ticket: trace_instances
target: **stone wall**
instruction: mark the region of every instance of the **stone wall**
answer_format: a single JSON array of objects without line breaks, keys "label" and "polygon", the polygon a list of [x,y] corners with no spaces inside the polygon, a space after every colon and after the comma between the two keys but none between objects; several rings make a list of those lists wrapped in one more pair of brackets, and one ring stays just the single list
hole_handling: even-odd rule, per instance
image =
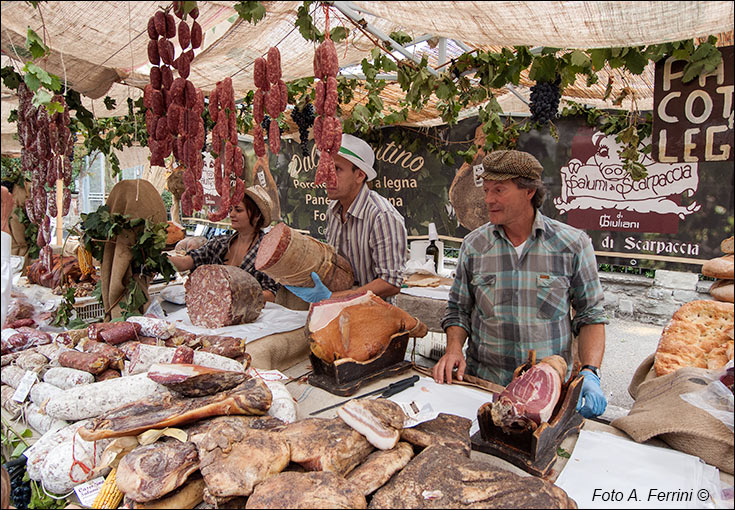
[{"label": "stone wall", "polygon": [[699,281],[699,274],[662,270],[656,270],[654,279],[642,276],[619,273],[599,273],[605,296],[605,308],[610,318],[629,318],[637,322],[661,325],[665,325],[680,306],[687,302],[695,300],[712,300],[709,291],[712,281]]}]

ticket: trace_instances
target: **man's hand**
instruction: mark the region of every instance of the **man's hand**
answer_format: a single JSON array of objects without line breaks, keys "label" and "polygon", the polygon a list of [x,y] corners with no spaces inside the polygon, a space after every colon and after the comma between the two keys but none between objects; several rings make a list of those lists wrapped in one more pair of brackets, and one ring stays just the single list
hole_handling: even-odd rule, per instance
[{"label": "man's hand", "polygon": [[600,380],[594,373],[588,370],[584,370],[580,372],[584,379],[582,388],[576,408],[576,409],[584,418],[594,418],[604,413],[607,405],[607,401],[601,389]]},{"label": "man's hand", "polygon": [[307,302],[314,303],[330,298],[333,293],[321,282],[320,278],[316,272],[311,272],[312,279],[314,283],[314,287],[313,288],[285,285],[286,288],[298,297]]},{"label": "man's hand", "polygon": [[452,384],[452,373],[455,368],[457,368],[457,380],[462,381],[466,366],[466,362],[464,357],[461,352],[457,353],[449,352],[442,356],[435,366],[433,368],[432,374],[436,383],[441,384],[445,382],[448,384]]}]

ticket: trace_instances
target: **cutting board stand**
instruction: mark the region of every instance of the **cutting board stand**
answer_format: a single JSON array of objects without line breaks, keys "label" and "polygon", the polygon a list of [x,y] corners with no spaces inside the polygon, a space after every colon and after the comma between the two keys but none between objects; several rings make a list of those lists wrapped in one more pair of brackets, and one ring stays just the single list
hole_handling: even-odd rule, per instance
[{"label": "cutting board stand", "polygon": [[378,356],[365,362],[360,362],[350,358],[337,359],[334,363],[328,363],[309,352],[313,372],[308,379],[309,384],[318,387],[338,396],[350,396],[359,391],[361,387],[377,379],[394,376],[408,370],[412,365],[410,361],[404,360],[409,338],[408,333],[402,333],[393,336],[385,350]]},{"label": "cutting board stand", "polygon": [[[499,457],[535,476],[548,477],[557,454],[557,449],[569,434],[578,433],[584,419],[575,409],[581,391],[583,378],[578,376],[580,365],[576,364],[569,379],[563,384],[560,398],[549,422],[542,423],[535,431],[524,430],[520,432],[508,434],[494,424],[491,418],[489,408],[478,410],[478,420],[480,431],[471,436],[472,449]],[[514,371],[514,378],[524,372],[535,363],[535,353],[529,356],[529,361]]]}]

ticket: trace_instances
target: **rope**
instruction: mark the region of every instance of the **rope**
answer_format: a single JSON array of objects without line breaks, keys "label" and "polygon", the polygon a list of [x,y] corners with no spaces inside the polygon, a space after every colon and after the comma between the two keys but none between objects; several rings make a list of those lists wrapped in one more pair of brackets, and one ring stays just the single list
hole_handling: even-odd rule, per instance
[{"label": "rope", "polygon": [[73,461],[70,467],[69,472],[69,476],[70,480],[76,483],[80,483],[85,480],[75,480],[72,472],[74,467],[78,464],[86,476],[90,473],[95,466],[96,462],[96,441],[93,442],[94,447],[93,451],[92,464],[92,468],[87,467],[84,463],[76,459],[75,452],[75,442],[77,434],[75,433],[72,440],[72,457]]},{"label": "rope", "polygon": [[325,15],[325,40],[331,40],[329,30],[329,10],[330,12],[329,6],[325,3],[322,4]]}]

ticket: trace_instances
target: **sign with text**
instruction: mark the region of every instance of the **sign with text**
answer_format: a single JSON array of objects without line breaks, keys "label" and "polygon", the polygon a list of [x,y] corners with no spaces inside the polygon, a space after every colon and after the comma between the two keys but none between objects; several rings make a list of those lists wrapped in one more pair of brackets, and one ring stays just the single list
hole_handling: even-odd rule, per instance
[{"label": "sign with text", "polygon": [[[588,126],[582,117],[568,117],[555,120],[559,139],[554,139],[547,130],[522,133],[516,148],[534,154],[544,167],[543,180],[548,193],[541,209],[543,214],[586,231],[591,237],[600,262],[656,268],[698,270],[697,262],[721,255],[718,244],[733,233],[733,164],[726,161],[660,163],[643,154],[639,161],[646,168],[647,177],[635,182],[623,170],[615,139]],[[377,176],[372,182],[373,190],[388,199],[404,217],[409,236],[428,235],[428,223],[435,223],[439,235],[462,238],[470,232],[458,222],[448,193],[458,169],[465,162],[457,157],[453,166],[446,165],[426,147],[440,140],[450,142],[453,148],[466,149],[472,141],[479,123],[476,117],[463,120],[455,125],[426,128],[398,127],[384,128],[370,144],[375,151]],[[305,156],[296,140],[283,139],[280,154],[269,156],[269,165],[278,189],[282,221],[295,228],[306,230],[315,238],[323,240],[326,234],[328,200],[325,187],[313,185],[318,158],[311,141]],[[418,142],[413,145],[399,142],[396,138]]]},{"label": "sign with text", "polygon": [[698,77],[687,83],[683,83],[685,61],[669,56],[656,63],[654,85],[653,145],[652,158],[660,163],[694,163],[704,161],[735,161],[735,135],[733,113],[734,68],[735,64],[733,46],[719,48],[722,58],[720,65],[711,73]]}]

